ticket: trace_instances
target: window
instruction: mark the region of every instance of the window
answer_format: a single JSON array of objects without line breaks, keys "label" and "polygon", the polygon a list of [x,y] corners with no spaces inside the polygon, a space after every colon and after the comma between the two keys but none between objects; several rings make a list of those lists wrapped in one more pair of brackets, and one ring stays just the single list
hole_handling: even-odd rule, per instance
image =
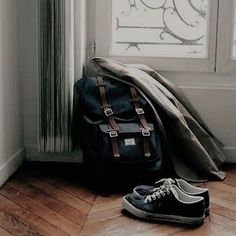
[{"label": "window", "polygon": [[236,71],[236,43],[235,45],[236,37],[236,23],[235,25],[236,17],[236,0],[228,0],[227,2],[223,0],[219,0],[219,4],[218,27],[218,38],[216,58],[216,71],[219,72],[230,72],[235,73]]},{"label": "window", "polygon": [[[203,71],[201,72],[216,71],[222,72],[229,71],[234,71],[236,60],[236,0],[135,0],[96,0],[96,56],[103,56],[122,61],[126,63],[145,63],[157,69],[163,70]],[[226,66],[227,62],[230,66]]]},{"label": "window", "polygon": [[122,0],[112,0],[112,5],[111,16],[112,20],[111,47],[111,55],[136,56],[168,57],[195,58],[207,58],[208,56],[207,48],[208,44],[208,19],[209,15],[208,0],[194,1],[185,1],[188,3],[183,5],[184,1],[149,0],[132,1]]},{"label": "window", "polygon": [[234,29],[233,44],[233,59],[236,60],[236,2],[235,0],[235,4],[234,8],[235,6],[234,19]]}]

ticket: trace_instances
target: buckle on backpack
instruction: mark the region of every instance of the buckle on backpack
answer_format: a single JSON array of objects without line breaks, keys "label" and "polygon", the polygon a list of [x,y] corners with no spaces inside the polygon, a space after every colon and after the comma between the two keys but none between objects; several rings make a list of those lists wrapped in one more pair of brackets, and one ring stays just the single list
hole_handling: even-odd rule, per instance
[{"label": "buckle on backpack", "polygon": [[113,115],[113,110],[110,108],[105,108],[104,111],[104,113],[107,117]]},{"label": "buckle on backpack", "polygon": [[114,130],[110,130],[109,133],[109,135],[111,138],[118,137],[118,132]]},{"label": "buckle on backpack", "polygon": [[149,137],[150,135],[150,131],[145,129],[142,129],[142,135],[145,137]]},{"label": "buckle on backpack", "polygon": [[140,115],[144,114],[144,110],[141,108],[137,108],[135,109],[137,114]]}]

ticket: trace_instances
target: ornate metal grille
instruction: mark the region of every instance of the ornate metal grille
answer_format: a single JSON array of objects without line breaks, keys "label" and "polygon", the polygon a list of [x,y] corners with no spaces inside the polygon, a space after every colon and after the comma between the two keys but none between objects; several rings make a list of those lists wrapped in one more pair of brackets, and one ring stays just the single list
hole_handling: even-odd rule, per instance
[{"label": "ornate metal grille", "polygon": [[132,56],[178,57],[193,58],[204,58],[208,56],[208,46],[207,42],[208,36],[208,24],[209,0],[112,0],[112,24],[111,47],[111,52],[113,55]]}]

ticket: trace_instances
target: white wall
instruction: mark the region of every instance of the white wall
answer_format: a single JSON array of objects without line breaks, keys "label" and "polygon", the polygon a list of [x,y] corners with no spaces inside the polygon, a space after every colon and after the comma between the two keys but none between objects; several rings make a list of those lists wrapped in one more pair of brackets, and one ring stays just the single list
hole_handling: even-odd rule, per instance
[{"label": "white wall", "polygon": [[18,0],[0,0],[0,187],[20,164],[24,156],[23,139],[23,130],[22,107],[22,100],[20,79],[19,75],[18,54]]},{"label": "white wall", "polygon": [[[228,161],[232,162],[236,162],[236,104],[236,75],[208,73],[201,73],[163,72],[164,75],[172,81],[180,86],[198,112],[214,134],[225,144]],[[37,97],[34,95],[37,88],[37,78],[36,74],[37,70],[36,48],[37,44],[36,29],[36,22],[35,5],[36,0],[21,0],[22,6],[22,13],[24,20],[24,26],[22,30],[23,52],[30,44],[31,50],[24,62],[27,63],[27,68],[21,74],[24,81],[24,104],[25,144],[29,151],[28,156],[29,159],[34,160],[39,157],[33,152],[36,151],[37,143]],[[92,12],[88,6],[87,10],[88,16],[88,24],[87,35],[88,43],[95,40],[94,28],[90,26],[96,25],[93,10]],[[95,0],[91,0],[86,2],[90,5]],[[46,158],[51,159],[48,155]],[[89,54],[89,46],[87,51]]]}]

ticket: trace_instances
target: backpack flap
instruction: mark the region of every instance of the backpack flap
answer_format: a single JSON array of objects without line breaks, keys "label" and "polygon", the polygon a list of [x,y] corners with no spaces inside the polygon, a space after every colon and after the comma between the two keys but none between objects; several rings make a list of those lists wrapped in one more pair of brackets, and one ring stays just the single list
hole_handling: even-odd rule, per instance
[{"label": "backpack flap", "polygon": [[[154,131],[153,124],[149,124],[151,129],[149,134],[145,134],[137,123],[118,123],[119,128],[119,132],[117,134],[116,138],[119,150],[119,157],[114,157],[112,146],[112,135],[107,124],[100,124],[98,129],[99,145],[98,150],[99,148],[99,155],[102,161],[107,162],[133,163],[144,162],[150,163],[155,162],[160,159],[158,151],[159,150],[158,146],[158,139],[157,135]],[[150,155],[145,156],[145,149],[144,145],[146,141],[149,149]]]}]

